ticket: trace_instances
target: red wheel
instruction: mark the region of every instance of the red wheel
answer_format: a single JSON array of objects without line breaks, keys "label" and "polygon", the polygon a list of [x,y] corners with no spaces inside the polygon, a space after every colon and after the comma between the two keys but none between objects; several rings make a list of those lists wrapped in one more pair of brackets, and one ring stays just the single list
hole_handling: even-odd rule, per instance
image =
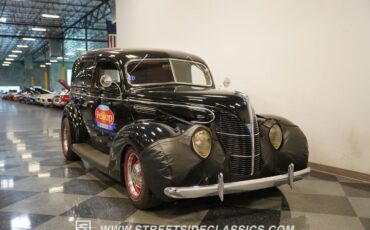
[{"label": "red wheel", "polygon": [[142,190],[143,176],[141,165],[139,157],[135,151],[129,151],[128,154],[128,158],[126,162],[125,169],[125,177],[127,188],[129,194],[131,199],[136,200],[139,198]]},{"label": "red wheel", "polygon": [[131,200],[136,207],[140,209],[148,209],[158,205],[160,202],[154,197],[152,193],[149,189],[145,181],[144,173],[140,156],[138,152],[134,148],[129,148],[126,152],[125,156],[124,167],[124,176],[126,188],[129,196]]}]

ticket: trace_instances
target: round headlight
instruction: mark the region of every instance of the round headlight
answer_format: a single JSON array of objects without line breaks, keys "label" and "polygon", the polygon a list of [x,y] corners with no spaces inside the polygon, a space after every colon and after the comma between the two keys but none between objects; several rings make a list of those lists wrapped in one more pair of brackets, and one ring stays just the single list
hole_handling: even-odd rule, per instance
[{"label": "round headlight", "polygon": [[281,147],[282,142],[283,138],[282,131],[279,125],[278,124],[274,124],[271,128],[269,132],[269,137],[271,145],[277,150]]},{"label": "round headlight", "polygon": [[212,139],[210,134],[206,129],[200,128],[201,129],[196,130],[192,137],[192,143],[194,150],[199,156],[203,158],[207,158],[210,153],[212,144]]}]

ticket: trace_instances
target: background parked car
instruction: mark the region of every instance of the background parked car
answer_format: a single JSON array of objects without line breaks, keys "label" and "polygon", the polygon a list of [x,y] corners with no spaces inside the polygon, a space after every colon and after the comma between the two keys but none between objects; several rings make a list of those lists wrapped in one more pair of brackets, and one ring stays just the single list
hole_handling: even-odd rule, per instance
[{"label": "background parked car", "polygon": [[17,90],[9,90],[7,98],[9,100],[14,100],[14,95],[17,94]]},{"label": "background parked car", "polygon": [[33,98],[34,103],[32,104],[43,105],[42,102],[42,98],[45,96],[47,96],[47,94],[51,94],[52,92],[48,90],[41,88],[34,88],[34,89],[36,93]]},{"label": "background parked car", "polygon": [[51,92],[47,94],[41,94],[39,98],[40,98],[40,101],[41,105],[46,106],[46,107],[53,106],[53,101],[54,97],[59,95],[59,92]]},{"label": "background parked car", "polygon": [[2,97],[1,98],[5,100],[7,100],[9,95],[9,93],[7,92],[2,92]]},{"label": "background parked car", "polygon": [[26,97],[31,91],[31,89],[29,88],[25,88],[13,96],[13,100],[15,101],[24,102],[24,97]]},{"label": "background parked car", "polygon": [[53,101],[53,105],[56,107],[63,107],[67,104],[69,103],[70,99],[70,87],[67,82],[66,82],[62,80],[57,81],[64,87],[60,93],[60,94],[54,97]]}]

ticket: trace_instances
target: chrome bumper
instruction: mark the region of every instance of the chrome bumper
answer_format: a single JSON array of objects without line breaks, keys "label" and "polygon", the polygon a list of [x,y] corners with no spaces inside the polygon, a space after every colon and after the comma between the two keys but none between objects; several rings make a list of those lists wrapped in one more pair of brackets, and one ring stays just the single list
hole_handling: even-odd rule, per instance
[{"label": "chrome bumper", "polygon": [[240,193],[241,192],[257,190],[272,187],[274,187],[285,184],[289,184],[293,189],[293,182],[301,179],[310,173],[310,168],[308,167],[302,170],[294,172],[294,165],[290,164],[288,168],[288,173],[281,175],[250,180],[241,181],[228,183],[224,183],[222,173],[219,174],[218,179],[218,184],[202,186],[176,187],[168,187],[164,189],[164,193],[169,197],[177,199],[192,198],[214,196],[218,195],[222,202],[224,198],[224,194]]}]

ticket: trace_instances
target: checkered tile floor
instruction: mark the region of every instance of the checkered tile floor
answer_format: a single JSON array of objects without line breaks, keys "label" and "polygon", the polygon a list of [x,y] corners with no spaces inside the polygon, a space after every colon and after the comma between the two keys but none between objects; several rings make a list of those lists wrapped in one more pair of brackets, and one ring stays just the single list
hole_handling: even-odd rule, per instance
[{"label": "checkered tile floor", "polygon": [[[223,204],[216,198],[193,199],[164,205],[152,211],[140,211],[133,207],[126,195],[124,188],[96,170],[81,162],[71,162],[65,161],[61,153],[58,127],[25,131],[0,131],[0,229],[75,229],[75,220],[91,220],[93,228],[100,229],[101,224],[116,225],[125,225],[148,224],[156,225],[171,224],[183,224],[190,225],[209,224],[222,226],[235,224],[246,225],[294,225],[295,229],[370,229],[370,184],[360,182],[336,176],[313,171],[309,177],[296,183],[293,191],[287,186],[258,191],[226,196]],[[52,110],[47,116],[56,117],[60,116],[60,110]],[[7,127],[3,122],[1,127]],[[47,111],[42,108],[41,113]],[[33,118],[29,117],[30,123]]]}]

